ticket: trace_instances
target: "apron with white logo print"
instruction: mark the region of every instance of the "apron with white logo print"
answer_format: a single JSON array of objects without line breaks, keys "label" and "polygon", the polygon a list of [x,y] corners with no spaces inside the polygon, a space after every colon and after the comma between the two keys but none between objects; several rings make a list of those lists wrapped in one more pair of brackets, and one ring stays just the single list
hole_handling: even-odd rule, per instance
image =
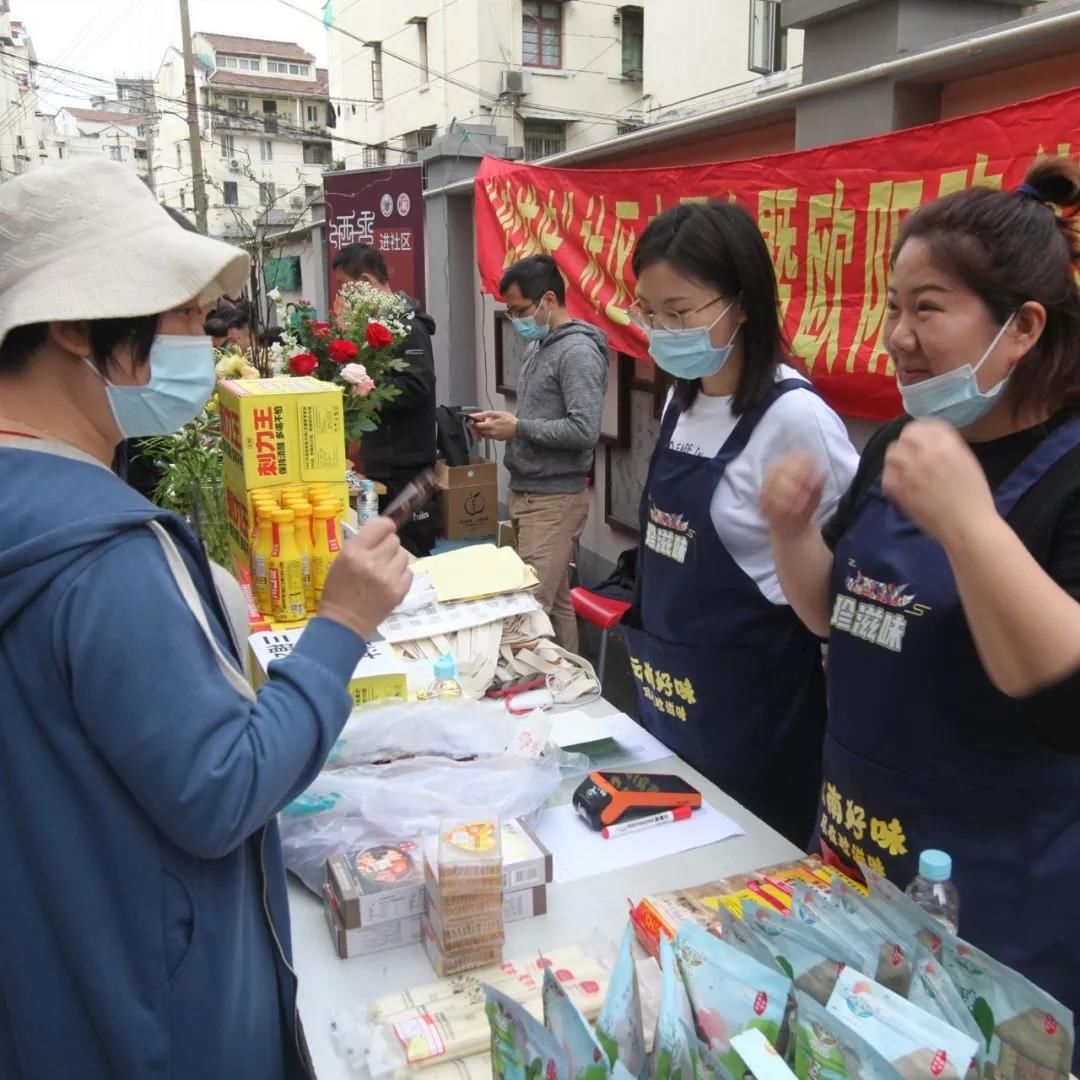
[{"label": "apron with white logo print", "polygon": [[826,700],[820,646],[787,605],[772,604],[726,550],[710,517],[713,496],[728,464],[742,452],[767,409],[785,392],[814,392],[800,378],[778,382],[759,404],[742,416],[716,457],[709,459],[668,448],[680,411],[673,400],[666,410],[642,500],[635,604],[623,619],[637,689],[640,720],[658,739],[734,798],[802,848],[811,834],[820,780],[819,766]]}]

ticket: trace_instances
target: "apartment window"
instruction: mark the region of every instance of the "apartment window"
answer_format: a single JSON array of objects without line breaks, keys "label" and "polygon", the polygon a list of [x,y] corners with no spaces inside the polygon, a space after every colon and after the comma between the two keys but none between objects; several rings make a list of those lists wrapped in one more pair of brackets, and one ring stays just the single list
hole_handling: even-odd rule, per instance
[{"label": "apartment window", "polygon": [[235,144],[235,139],[233,135],[222,134],[220,141],[220,146],[221,158],[227,160],[236,157]]},{"label": "apartment window", "polygon": [[386,147],[384,143],[377,145],[370,145],[364,147],[362,159],[364,168],[376,167],[385,165],[386,161]]},{"label": "apartment window", "polygon": [[57,145],[58,159],[63,161],[64,157],[64,149],[65,149],[63,145]]},{"label": "apartment window", "polygon": [[322,144],[303,143],[303,160],[304,164],[313,165],[325,165],[330,163],[330,156],[329,147]]},{"label": "apartment window", "polygon": [[276,198],[276,192],[274,183],[259,182],[259,194],[260,204],[265,207],[271,206],[274,202]]},{"label": "apartment window", "polygon": [[[108,154],[111,161],[122,161],[122,147],[115,145],[106,147]],[[20,146],[21,144],[21,136],[20,138]]]},{"label": "apartment window", "polygon": [[371,42],[372,56],[371,67],[372,79],[372,95],[374,101],[379,102],[383,101],[383,83],[382,50],[381,42]]},{"label": "apartment window", "polygon": [[432,145],[437,129],[434,124],[405,133],[401,138],[405,152],[401,160],[415,162],[419,160],[419,151]]},{"label": "apartment window", "polygon": [[15,145],[21,150],[26,150],[26,140],[20,135],[15,135]]},{"label": "apartment window", "polygon": [[136,160],[145,161],[148,159],[147,152],[145,149],[136,148],[134,151],[134,157]]},{"label": "apartment window", "polygon": [[231,97],[227,99],[227,111],[232,114],[239,114],[245,116],[249,114],[249,101],[245,98]]},{"label": "apartment window", "polygon": [[318,106],[310,104],[306,106],[307,123],[312,124],[318,124],[319,120]]},{"label": "apartment window", "polygon": [[525,160],[534,160],[566,151],[566,127],[562,122],[533,120],[529,119],[524,121],[524,146]]},{"label": "apartment window", "polygon": [[782,32],[780,22],[780,0],[751,0],[750,11],[749,70],[760,74],[767,75],[784,69],[785,64],[786,35]]},{"label": "apartment window", "polygon": [[416,26],[417,32],[418,58],[422,84],[426,84],[430,81],[427,19],[423,17],[416,17],[410,21]]},{"label": "apartment window", "polygon": [[225,181],[223,184],[223,201],[225,206],[238,206],[238,185],[236,181]]},{"label": "apartment window", "polygon": [[180,210],[186,210],[186,189],[181,188],[179,193]]},{"label": "apartment window", "polygon": [[305,203],[310,204],[318,198],[320,189],[317,185],[304,185],[304,197]]},{"label": "apartment window", "polygon": [[643,47],[644,27],[643,8],[629,6],[621,8],[622,50],[622,75],[628,78],[641,78],[643,70]]},{"label": "apartment window", "polygon": [[273,141],[269,139],[262,139],[260,142],[260,160],[266,162],[273,161]]},{"label": "apartment window", "polygon": [[176,154],[177,168],[181,170],[183,165],[182,154],[182,145],[178,143],[176,146]]},{"label": "apartment window", "polygon": [[277,100],[264,100],[262,103],[263,123],[264,131],[268,133],[278,133]]},{"label": "apartment window", "polygon": [[267,67],[268,72],[282,74],[307,77],[310,75],[310,65],[291,62],[268,60]]},{"label": "apartment window", "polygon": [[257,58],[253,58],[232,56],[218,56],[216,65],[220,68],[257,72],[261,71],[261,60]]},{"label": "apartment window", "polygon": [[558,2],[544,2],[540,0],[523,0],[523,64],[530,66],[560,68],[562,64],[562,4]]}]

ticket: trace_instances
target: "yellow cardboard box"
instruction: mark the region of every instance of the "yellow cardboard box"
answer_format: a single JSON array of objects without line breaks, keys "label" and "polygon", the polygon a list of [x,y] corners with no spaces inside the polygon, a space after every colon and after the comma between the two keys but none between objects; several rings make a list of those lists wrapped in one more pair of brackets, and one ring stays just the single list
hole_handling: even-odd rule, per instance
[{"label": "yellow cardboard box", "polygon": [[[255,490],[266,491],[266,486],[249,490],[241,484],[236,484],[235,479],[227,475],[225,483],[226,510],[229,527],[230,553],[243,564],[250,567],[251,547],[254,537],[256,523],[252,495]],[[340,520],[349,521],[349,486],[342,480],[339,484],[330,484],[333,497],[339,500],[342,510]],[[273,487],[284,487],[288,483],[284,481]]]},{"label": "yellow cardboard box", "polygon": [[[355,668],[348,688],[356,707],[377,701],[395,698],[408,699],[408,684],[405,662],[400,659],[389,644],[381,639],[368,642],[367,652]],[[303,631],[302,629],[287,629],[274,632],[255,633],[249,639],[249,646],[254,662],[252,666],[254,685],[256,689],[265,681],[270,663],[274,660],[283,659],[290,654]]]},{"label": "yellow cardboard box", "polygon": [[250,490],[287,483],[342,482],[346,468],[342,387],[313,378],[280,377],[262,380],[224,380],[218,386],[226,481],[236,490]]}]

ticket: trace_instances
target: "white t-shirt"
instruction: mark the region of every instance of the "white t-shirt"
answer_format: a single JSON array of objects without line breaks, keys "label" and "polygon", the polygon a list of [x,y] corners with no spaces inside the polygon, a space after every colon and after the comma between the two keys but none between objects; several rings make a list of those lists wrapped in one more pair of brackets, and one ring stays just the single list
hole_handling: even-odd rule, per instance
[{"label": "white t-shirt", "polygon": [[[773,604],[786,603],[775,569],[768,526],[759,511],[759,497],[767,473],[784,455],[797,450],[814,456],[826,477],[821,504],[814,518],[819,526],[829,519],[854,476],[859,458],[838,415],[815,393],[794,389],[776,400],[759,422],[743,451],[727,467],[712,499],[711,516],[715,529],[727,552]],[[731,396],[709,396],[700,392],[691,408],[679,418],[668,446],[672,449],[702,457],[715,457],[740,419],[731,414]],[[781,364],[776,379],[803,378],[796,370]]]}]

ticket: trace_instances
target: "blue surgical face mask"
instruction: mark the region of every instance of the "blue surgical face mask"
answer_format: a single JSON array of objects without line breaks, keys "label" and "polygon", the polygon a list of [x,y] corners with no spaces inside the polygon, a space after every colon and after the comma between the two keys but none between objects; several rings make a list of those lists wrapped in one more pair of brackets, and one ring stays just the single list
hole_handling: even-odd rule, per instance
[{"label": "blue surgical face mask", "polygon": [[537,322],[537,318],[543,305],[542,301],[534,316],[511,319],[514,330],[524,339],[531,342],[543,340],[551,330],[548,322],[541,324]]},{"label": "blue surgical face mask", "polygon": [[146,384],[137,386],[119,386],[109,382],[89,359],[85,361],[105,383],[107,396],[117,424],[124,438],[173,434],[197,416],[211,396],[215,385],[214,356],[211,339],[204,336],[160,335],[154,340],[149,353],[150,379]]},{"label": "blue surgical face mask", "polygon": [[933,417],[944,420],[959,429],[974,424],[988,413],[1000,397],[1008,382],[1008,375],[986,392],[980,391],[976,374],[995,349],[1015,317],[1013,312],[1002,326],[975,366],[969,363],[947,372],[909,385],[898,383],[905,411],[915,419]]},{"label": "blue surgical face mask", "polygon": [[658,367],[677,378],[689,380],[698,379],[718,373],[729,358],[740,327],[738,325],[727,344],[718,348],[711,344],[710,333],[734,305],[733,300],[709,326],[688,328],[675,331],[655,327],[649,331],[649,351]]}]

